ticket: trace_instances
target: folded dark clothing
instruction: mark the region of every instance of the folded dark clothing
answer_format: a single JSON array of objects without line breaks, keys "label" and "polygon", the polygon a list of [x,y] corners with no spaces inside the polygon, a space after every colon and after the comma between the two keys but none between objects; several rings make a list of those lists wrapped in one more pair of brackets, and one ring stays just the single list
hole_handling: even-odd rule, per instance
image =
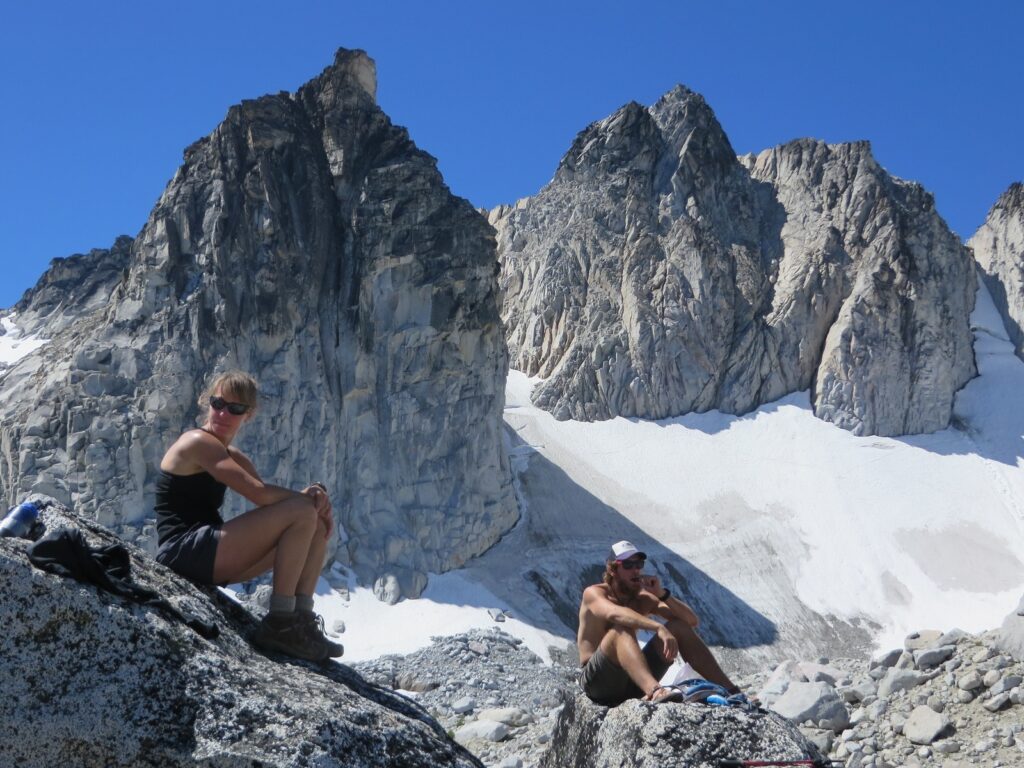
[{"label": "folded dark clothing", "polygon": [[103,589],[139,604],[155,608],[174,620],[181,621],[205,638],[212,639],[219,635],[219,629],[217,625],[194,616],[186,616],[156,591],[139,586],[131,580],[130,556],[126,548],[119,544],[91,548],[80,530],[62,527],[49,533],[34,543],[29,550],[29,560],[38,568],[66,577],[94,584]]}]

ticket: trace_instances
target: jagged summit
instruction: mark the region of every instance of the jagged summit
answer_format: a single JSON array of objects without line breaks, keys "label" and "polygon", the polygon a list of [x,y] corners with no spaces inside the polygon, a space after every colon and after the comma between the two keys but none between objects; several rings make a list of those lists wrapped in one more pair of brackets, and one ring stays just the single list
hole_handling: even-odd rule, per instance
[{"label": "jagged summit", "polygon": [[648,109],[632,103],[580,133],[551,183],[532,198],[491,213],[498,230],[506,322],[514,367],[546,380],[536,388],[534,402],[560,418],[603,419],[618,415],[659,418],[715,408],[740,414],[795,390],[813,388],[815,413],[859,434],[900,434],[940,429],[948,424],[954,394],[974,372],[968,316],[973,305],[974,278],[969,255],[934,210],[933,200],[921,187],[892,178],[874,160],[867,142],[833,145],[803,139],[739,160],[711,109],[700,95],[679,85]]}]

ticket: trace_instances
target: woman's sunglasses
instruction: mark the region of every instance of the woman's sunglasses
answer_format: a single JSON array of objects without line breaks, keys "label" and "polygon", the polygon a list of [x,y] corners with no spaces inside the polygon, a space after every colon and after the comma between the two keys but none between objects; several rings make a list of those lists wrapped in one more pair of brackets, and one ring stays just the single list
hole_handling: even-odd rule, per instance
[{"label": "woman's sunglasses", "polygon": [[216,411],[222,411],[226,409],[230,414],[238,416],[246,414],[251,407],[247,404],[235,402],[230,402],[219,396],[211,396],[209,399],[209,404],[211,408]]}]

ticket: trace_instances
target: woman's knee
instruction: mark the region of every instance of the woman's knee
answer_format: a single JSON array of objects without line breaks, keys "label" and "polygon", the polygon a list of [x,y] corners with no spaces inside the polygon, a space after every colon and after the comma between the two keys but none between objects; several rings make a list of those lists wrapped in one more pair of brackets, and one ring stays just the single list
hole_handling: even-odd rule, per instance
[{"label": "woman's knee", "polygon": [[290,498],[286,503],[287,512],[291,519],[293,525],[299,525],[306,527],[315,528],[319,519],[313,501],[310,497],[303,495],[300,495]]}]

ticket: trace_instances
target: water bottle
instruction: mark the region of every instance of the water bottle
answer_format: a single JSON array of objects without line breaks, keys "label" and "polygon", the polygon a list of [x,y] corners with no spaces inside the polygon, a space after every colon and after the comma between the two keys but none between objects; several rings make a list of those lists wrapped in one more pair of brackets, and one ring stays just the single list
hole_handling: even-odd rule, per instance
[{"label": "water bottle", "polygon": [[0,537],[13,537],[24,538],[29,532],[39,516],[38,506],[31,502],[24,502],[12,508],[0,524]]}]

